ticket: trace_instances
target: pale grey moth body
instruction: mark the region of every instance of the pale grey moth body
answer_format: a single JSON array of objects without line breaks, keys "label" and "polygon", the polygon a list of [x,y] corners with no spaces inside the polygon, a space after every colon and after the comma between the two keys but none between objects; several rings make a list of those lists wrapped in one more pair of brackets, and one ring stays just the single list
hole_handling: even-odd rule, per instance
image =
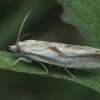
[{"label": "pale grey moth body", "polygon": [[32,62],[32,60],[39,62],[45,69],[47,74],[48,71],[45,65],[40,62],[42,62],[47,63],[52,65],[56,65],[64,68],[69,74],[75,78],[77,78],[69,72],[66,68],[96,68],[100,67],[100,50],[95,48],[83,46],[79,46],[75,45],[65,44],[53,42],[42,41],[30,40],[22,41],[24,42],[18,41],[21,39],[25,36],[29,34],[27,34],[25,35],[20,38],[19,37],[25,21],[29,14],[30,14],[31,10],[30,10],[28,14],[25,17],[20,28],[17,39],[16,44],[16,45],[9,46],[11,51],[16,52],[20,51],[20,52],[24,54],[27,58],[20,58],[15,61],[12,65],[16,64],[19,60],[21,60],[27,62]]},{"label": "pale grey moth body", "polygon": [[47,63],[52,65],[56,65],[61,67],[70,68],[96,68],[100,67],[100,50],[92,47],[81,46],[75,45],[65,44],[53,42],[42,41],[30,40],[26,40],[22,42],[20,40],[17,45],[11,46],[10,45],[10,50],[14,52],[17,52],[18,49],[20,52],[25,54],[25,56],[26,56],[32,60],[34,60]]}]

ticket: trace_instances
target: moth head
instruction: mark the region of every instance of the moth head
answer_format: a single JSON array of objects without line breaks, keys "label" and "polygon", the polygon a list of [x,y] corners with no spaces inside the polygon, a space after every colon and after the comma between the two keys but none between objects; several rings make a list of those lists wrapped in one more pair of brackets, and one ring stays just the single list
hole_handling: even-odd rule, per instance
[{"label": "moth head", "polygon": [[17,52],[17,46],[15,45],[11,45],[13,46],[9,46],[10,50],[13,52]]},{"label": "moth head", "polygon": [[18,44],[10,46],[9,47],[12,52],[20,52],[20,48],[21,48],[23,44],[24,43],[19,41]]}]

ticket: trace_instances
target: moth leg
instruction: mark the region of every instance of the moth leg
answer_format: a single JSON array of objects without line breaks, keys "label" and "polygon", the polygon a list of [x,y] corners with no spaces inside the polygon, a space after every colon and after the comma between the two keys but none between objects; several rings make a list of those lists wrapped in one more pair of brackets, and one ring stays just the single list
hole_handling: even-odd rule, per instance
[{"label": "moth leg", "polygon": [[71,72],[66,69],[68,68],[64,68],[73,78],[76,78],[73,74],[69,73]]},{"label": "moth leg", "polygon": [[30,57],[31,56],[26,55],[26,57],[32,59],[37,62],[41,64],[44,68],[46,71],[47,74],[48,72],[48,70],[44,64],[38,60]]},{"label": "moth leg", "polygon": [[19,58],[11,65],[15,65],[18,61],[21,61],[19,60],[30,63],[32,62],[32,60],[25,58]]},{"label": "moth leg", "polygon": [[48,72],[48,70],[44,64],[39,61],[35,60],[38,62],[43,66],[46,71],[47,74]]}]

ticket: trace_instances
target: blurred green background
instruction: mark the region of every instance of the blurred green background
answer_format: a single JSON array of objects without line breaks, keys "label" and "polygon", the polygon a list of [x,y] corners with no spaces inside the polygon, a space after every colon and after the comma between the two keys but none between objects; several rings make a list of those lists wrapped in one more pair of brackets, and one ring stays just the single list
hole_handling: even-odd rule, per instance
[{"label": "blurred green background", "polygon": [[[29,11],[32,10],[31,14],[30,14],[25,23],[22,31],[21,36],[27,33],[31,32],[31,34],[22,39],[23,41],[27,39],[41,40],[45,41],[58,42],[69,44],[74,44],[81,45],[90,46],[89,42],[86,39],[82,34],[80,34],[78,30],[73,26],[66,23],[62,22],[61,17],[62,13],[65,13],[64,10],[61,5],[54,0],[16,0],[18,1],[10,0],[1,0],[0,3],[0,50],[10,52],[8,46],[15,44],[17,37],[19,29],[24,18]],[[99,93],[89,88],[76,83],[67,81],[50,77],[45,77],[43,76],[26,74],[13,72],[14,71],[8,71],[1,69],[0,70],[0,100],[68,100],[90,100],[88,99],[95,100],[100,100],[100,96]]]}]

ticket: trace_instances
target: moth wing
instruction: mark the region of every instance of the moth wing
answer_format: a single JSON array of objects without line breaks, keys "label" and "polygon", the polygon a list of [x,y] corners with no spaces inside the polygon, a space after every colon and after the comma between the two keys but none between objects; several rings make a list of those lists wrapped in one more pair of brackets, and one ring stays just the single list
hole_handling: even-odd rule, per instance
[{"label": "moth wing", "polygon": [[50,41],[50,43],[42,41],[37,41],[35,46],[30,46],[30,44],[27,48],[27,46],[24,46],[22,52],[23,50],[25,54],[31,59],[36,60],[47,63],[54,65],[55,65],[68,68],[85,68],[83,67],[89,68],[100,67],[100,66],[97,54],[95,51],[99,49],[95,49],[90,47],[71,45],[67,44],[55,43],[51,43]]}]

